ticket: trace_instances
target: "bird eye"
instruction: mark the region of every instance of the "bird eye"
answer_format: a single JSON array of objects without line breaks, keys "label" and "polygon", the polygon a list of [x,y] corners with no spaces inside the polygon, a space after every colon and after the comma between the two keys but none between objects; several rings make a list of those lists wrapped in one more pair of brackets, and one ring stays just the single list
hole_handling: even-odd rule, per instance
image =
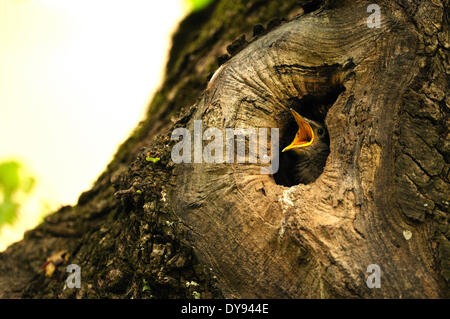
[{"label": "bird eye", "polygon": [[324,130],[321,128],[319,128],[317,132],[318,132],[319,135],[323,135],[324,134]]}]

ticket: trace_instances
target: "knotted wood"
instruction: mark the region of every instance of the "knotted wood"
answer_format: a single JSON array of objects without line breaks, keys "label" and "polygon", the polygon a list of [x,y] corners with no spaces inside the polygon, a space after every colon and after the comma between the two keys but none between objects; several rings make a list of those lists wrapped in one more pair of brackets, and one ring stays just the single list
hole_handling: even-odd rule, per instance
[{"label": "knotted wood", "polygon": [[[222,0],[187,18],[175,36],[164,84],[153,100],[147,118],[120,149],[114,159],[90,190],[82,194],[76,207],[62,207],[0,256],[0,297],[123,298],[263,297],[268,298],[427,298],[448,297],[450,276],[449,209],[449,161],[448,114],[449,108],[448,3],[438,0],[378,1],[381,11],[381,28],[368,28],[367,23],[369,1],[245,0],[233,2]],[[259,164],[174,164],[171,159],[171,132],[178,127],[193,128],[194,120],[202,120],[203,127],[232,128],[286,128],[290,106],[303,108],[315,116],[324,116],[330,139],[330,152],[323,173],[311,184],[288,187],[277,184],[273,176],[261,174]],[[79,264],[82,272],[82,289],[64,289],[67,264]],[[68,261],[55,266],[55,273],[48,278],[39,270],[47,258],[60,251],[68,252]],[[370,289],[366,284],[369,264],[377,264],[381,269],[381,288]],[[147,157],[160,157],[160,162],[146,161]],[[217,56],[222,65],[217,69]]]},{"label": "knotted wood", "polygon": [[[439,129],[430,125],[416,131],[405,132],[409,118],[409,87],[421,72],[423,61],[415,28],[399,7],[381,12],[381,28],[369,28],[366,23],[368,2],[348,2],[332,10],[320,11],[294,19],[252,43],[217,70],[198,104],[192,119],[203,120],[203,125],[222,128],[283,127],[283,115],[291,99],[325,94],[338,85],[346,88],[328,112],[326,123],[329,131],[331,152],[323,173],[313,184],[287,188],[276,184],[272,176],[260,174],[258,164],[197,164],[176,166],[175,189],[170,200],[176,203],[175,213],[190,230],[193,244],[204,262],[212,267],[226,296],[251,298],[260,297],[284,298],[313,297],[439,297],[439,281],[434,269],[428,221],[417,226],[415,220],[423,222],[432,216],[432,209],[442,207],[448,195],[448,185],[442,182],[445,162],[442,155],[421,137],[433,135]],[[413,181],[419,174],[432,178],[444,188],[433,200],[420,194]],[[382,268],[382,289],[370,289],[366,286],[367,266],[377,264]],[[433,173],[421,168],[420,159],[432,161]],[[402,234],[406,230],[412,231],[414,237],[407,241]],[[405,137],[416,134],[417,138],[404,142]],[[418,171],[418,175],[407,174],[412,170]],[[426,152],[417,151],[425,146]]]}]

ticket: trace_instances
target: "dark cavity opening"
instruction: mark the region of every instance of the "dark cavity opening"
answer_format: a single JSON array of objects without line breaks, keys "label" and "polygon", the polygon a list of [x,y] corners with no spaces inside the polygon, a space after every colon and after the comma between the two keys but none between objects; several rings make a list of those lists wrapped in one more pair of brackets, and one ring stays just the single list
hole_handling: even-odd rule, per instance
[{"label": "dark cavity opening", "polygon": [[307,14],[313,12],[317,10],[323,5],[324,1],[310,1],[308,2],[302,6],[304,11],[304,14]]},{"label": "dark cavity opening", "polygon": [[325,119],[328,111],[335,102],[340,94],[346,89],[342,86],[331,88],[329,93],[319,96],[307,95],[301,98],[292,98],[287,100],[285,104],[287,108],[292,108],[304,118],[315,122],[324,130],[324,134],[320,138],[320,144],[315,144],[311,146],[302,148],[301,150],[289,150],[283,153],[282,150],[292,142],[298,130],[298,126],[294,118],[289,110],[287,110],[280,115],[280,147],[279,151],[280,157],[280,163],[278,172],[274,176],[275,182],[279,185],[290,187],[294,185],[312,183],[318,178],[323,171],[329,152],[329,138],[327,129],[325,123]]}]

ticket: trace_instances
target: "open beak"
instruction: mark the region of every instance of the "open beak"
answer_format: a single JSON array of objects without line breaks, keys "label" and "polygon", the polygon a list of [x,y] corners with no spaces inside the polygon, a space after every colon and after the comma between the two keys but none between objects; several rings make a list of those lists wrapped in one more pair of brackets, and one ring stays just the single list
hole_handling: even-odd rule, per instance
[{"label": "open beak", "polygon": [[311,145],[314,139],[314,135],[313,130],[309,123],[300,116],[296,111],[291,108],[290,110],[296,121],[299,128],[291,144],[284,148],[282,152],[292,149],[305,147]]}]

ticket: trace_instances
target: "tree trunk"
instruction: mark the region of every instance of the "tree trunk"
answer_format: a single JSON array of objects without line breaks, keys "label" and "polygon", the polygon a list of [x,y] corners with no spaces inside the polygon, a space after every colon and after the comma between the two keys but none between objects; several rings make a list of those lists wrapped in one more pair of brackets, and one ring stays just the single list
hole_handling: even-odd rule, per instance
[{"label": "tree trunk", "polygon": [[[113,160],[91,190],[82,194],[76,207],[63,207],[0,256],[0,298],[26,297],[191,298],[231,297],[240,298],[327,298],[350,297],[379,298],[440,298],[449,296],[450,252],[448,217],[449,201],[449,112],[448,2],[438,0],[380,1],[380,27],[369,27],[370,1],[335,1],[221,0],[185,19],[175,36],[164,84],[153,100],[146,119],[120,148]],[[194,120],[201,120],[204,128],[280,128],[280,141],[291,136],[289,107],[324,118],[330,138],[330,152],[322,174],[312,184],[287,186],[274,175],[260,174],[261,164],[173,164],[171,133],[177,127],[194,128]],[[64,289],[67,264],[79,264],[82,274],[81,289]],[[40,268],[46,259],[60,251],[67,251],[67,260],[55,262],[56,270],[50,277]],[[369,288],[367,282],[372,264],[379,266],[381,288]],[[289,168],[280,156],[280,172],[289,173]],[[227,48],[232,58],[223,55],[231,40],[240,37]],[[268,143],[269,154],[278,151]],[[147,157],[160,158],[158,162],[148,161]],[[253,25],[269,22],[266,28]],[[217,56],[223,65],[217,69]]]}]

